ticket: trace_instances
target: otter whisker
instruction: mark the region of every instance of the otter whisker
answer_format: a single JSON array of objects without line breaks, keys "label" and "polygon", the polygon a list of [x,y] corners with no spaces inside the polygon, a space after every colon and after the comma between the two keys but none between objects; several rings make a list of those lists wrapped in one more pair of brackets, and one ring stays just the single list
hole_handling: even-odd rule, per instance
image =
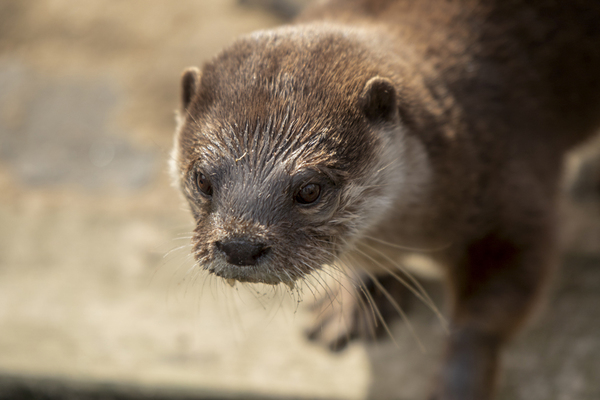
[{"label": "otter whisker", "polygon": [[[328,297],[331,293],[330,287],[329,286],[325,280],[321,283],[319,274],[313,274],[314,279],[320,284],[328,295]],[[328,271],[325,269],[321,268],[317,271],[324,274],[329,276],[336,281],[339,285],[343,286],[343,284],[338,278],[333,275]],[[303,264],[307,266],[311,271],[316,271],[316,269],[312,267],[310,267],[307,263],[302,260],[299,261],[303,263]],[[325,250],[323,249],[318,249],[321,250]]]},{"label": "otter whisker", "polygon": [[[376,327],[378,319],[380,321],[383,327],[392,340],[397,345],[389,327],[378,308],[371,294],[363,281],[352,266],[352,263],[348,263],[336,256],[337,262],[341,263],[344,267],[344,269],[337,268],[338,272],[346,274],[351,273],[356,277],[352,281],[357,282],[359,290],[363,293],[368,302],[371,312],[367,312],[365,315],[366,318],[374,318],[372,321]],[[385,288],[378,280],[375,275],[372,274],[367,271],[361,271],[368,276],[390,302],[408,326],[411,333],[420,346],[422,351],[426,352],[424,347],[418,338],[413,327],[405,313],[394,298],[389,293]],[[366,304],[362,301],[362,297],[358,296],[356,299],[360,301],[362,312],[365,313]],[[375,337],[374,327],[370,327],[371,335]],[[351,257],[348,253],[346,256]],[[419,295],[417,291],[415,295]]]},{"label": "otter whisker", "polygon": [[366,239],[372,240],[390,247],[413,252],[418,252],[427,253],[438,252],[446,249],[450,247],[451,243],[432,248],[418,248],[406,246],[399,245],[394,243],[391,243],[375,237],[363,234],[362,237]]},{"label": "otter whisker", "polygon": [[[355,250],[371,260],[401,283],[426,305],[437,317],[446,333],[449,333],[448,323],[447,322],[427,292],[414,276],[407,271],[400,263],[394,263],[394,261],[385,254],[381,252],[380,253],[384,258],[398,268],[402,272],[408,276],[409,278],[417,288],[416,289],[404,279],[365,252],[357,248]],[[369,247],[376,252],[378,250],[365,244],[364,245]]]},{"label": "otter whisker", "polygon": [[[359,243],[353,248],[358,252],[380,267],[391,275],[402,284],[434,312],[442,325],[443,329],[448,333],[448,325],[445,319],[427,292],[417,280],[400,264],[396,262],[384,253],[373,247],[365,243]],[[416,287],[416,289],[410,284],[391,270],[383,265],[383,264],[358,248],[357,245],[364,245],[379,253],[389,262],[405,274]]]},{"label": "otter whisker", "polygon": [[[313,274],[314,275],[311,275],[315,280],[318,285],[322,288],[326,296],[322,295],[321,296],[325,297],[325,296],[330,300],[331,304],[335,301],[335,296],[331,297],[331,291],[329,286],[325,280],[318,276]],[[319,294],[318,288],[317,288],[315,284],[315,290],[317,290],[317,294]],[[316,296],[314,294],[315,300],[318,300]]]},{"label": "otter whisker", "polygon": [[[181,269],[181,268],[185,266],[193,256],[193,254],[192,253],[188,253],[175,269],[173,271],[169,280],[168,287],[172,287],[173,286],[173,282],[177,274]],[[192,265],[184,275],[183,279],[190,274],[190,272],[195,266],[194,262]],[[167,296],[166,301],[168,301],[168,290],[167,292]]]},{"label": "otter whisker", "polygon": [[[167,258],[168,257],[173,253],[177,251],[181,250],[185,248],[193,246],[190,244],[192,243],[186,243],[186,244],[173,248],[163,255],[163,259]],[[192,236],[188,237],[191,238],[191,237]]]},{"label": "otter whisker", "polygon": [[369,290],[366,286],[364,280],[358,275],[356,275],[355,282],[357,282],[357,289],[358,287],[357,298],[360,306],[357,310],[366,321],[365,325],[369,332],[370,338],[376,338],[377,336],[376,327],[381,323],[391,340],[397,345],[385,320],[381,314]]},{"label": "otter whisker", "polygon": [[[148,281],[148,284],[152,283],[154,279],[158,272],[166,266],[168,262],[167,258],[170,258],[174,256],[174,254],[188,247],[192,247],[190,243],[174,248],[169,251],[163,256],[161,261],[159,265],[154,269]],[[192,256],[187,252],[182,254],[184,255],[184,260]]]},{"label": "otter whisker", "polygon": [[[360,275],[355,269],[352,264],[341,259],[341,258],[334,255],[337,263],[342,264],[343,268],[339,268],[338,264],[334,264],[334,269],[341,274],[348,277],[349,281],[353,283],[355,291],[352,291],[342,285],[343,289],[352,296],[359,306],[356,311],[371,321],[366,323],[366,327],[370,330],[370,336],[374,338],[376,335],[375,328],[377,325],[377,316],[379,312],[376,305],[373,300],[371,294],[366,286],[364,281]],[[350,340],[349,333],[346,331],[347,339]],[[384,320],[381,324],[386,324]],[[340,304],[341,308],[345,305]],[[341,317],[345,314],[342,312]],[[363,296],[360,295],[361,292]]]},{"label": "otter whisker", "polygon": [[[410,330],[413,337],[416,341],[421,349],[423,353],[427,353],[425,346],[423,344],[419,338],[413,326],[405,312],[402,309],[396,300],[395,300],[378,280],[375,275],[367,271],[365,271],[367,275],[371,278],[374,283],[384,295],[390,302],[394,308],[399,314],[404,322]],[[386,323],[386,330],[391,334]]]},{"label": "otter whisker", "polygon": [[[354,281],[358,283],[359,288],[367,300],[368,301],[368,305],[371,311],[370,315],[372,316],[373,328],[371,333],[372,337],[376,337],[376,333],[374,329],[377,326],[378,320],[380,321],[388,333],[391,339],[395,342],[395,340],[391,334],[387,325],[386,321],[380,313],[376,303],[375,302],[363,279],[357,271],[352,267],[350,267],[352,264],[345,263],[345,267],[349,269],[353,273],[355,277]],[[350,258],[351,256],[347,253],[346,257]],[[360,271],[364,273],[366,271]]]},{"label": "otter whisker", "polygon": [[[316,302],[317,298],[318,289],[315,286],[315,285],[311,283],[308,279],[304,279],[303,282],[311,293]],[[314,292],[317,291],[317,293]],[[314,287],[314,291],[313,289]]]}]

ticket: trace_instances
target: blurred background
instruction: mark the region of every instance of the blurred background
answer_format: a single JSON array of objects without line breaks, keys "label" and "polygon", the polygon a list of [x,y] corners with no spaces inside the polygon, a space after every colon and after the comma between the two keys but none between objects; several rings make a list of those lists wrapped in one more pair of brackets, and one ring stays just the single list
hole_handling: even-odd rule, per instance
[{"label": "blurred background", "polygon": [[[306,341],[303,333],[309,321],[303,302],[282,290],[249,285],[230,287],[217,280],[196,274],[188,251],[191,218],[176,190],[170,186],[167,167],[174,126],[174,111],[179,105],[179,77],[185,66],[200,65],[241,34],[282,24],[307,1],[161,0],[0,0],[0,399],[366,399],[423,399],[430,388],[444,335],[437,319],[423,305],[414,305],[410,318],[427,352],[422,352],[404,323],[391,325],[395,341],[353,345],[337,355]],[[500,399],[588,400],[600,398],[600,160],[600,139],[584,147],[570,158],[563,211],[565,257],[549,302],[506,354]],[[437,283],[426,283],[439,305],[441,297]]]}]

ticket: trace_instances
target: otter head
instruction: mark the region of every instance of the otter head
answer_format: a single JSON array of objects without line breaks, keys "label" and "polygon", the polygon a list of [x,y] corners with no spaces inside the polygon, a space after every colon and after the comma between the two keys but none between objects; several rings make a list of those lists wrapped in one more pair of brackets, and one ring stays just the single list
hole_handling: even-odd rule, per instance
[{"label": "otter head", "polygon": [[241,39],[199,70],[193,67],[184,72],[182,80],[182,104],[173,154],[173,174],[191,208],[196,224],[192,240],[194,257],[202,268],[228,280],[274,284],[283,282],[288,284],[332,262],[363,232],[378,221],[391,202],[401,180],[402,136],[395,89],[392,81],[378,75],[376,66],[367,54],[346,37],[335,33],[305,30],[299,33],[289,28],[274,32],[264,32]]}]

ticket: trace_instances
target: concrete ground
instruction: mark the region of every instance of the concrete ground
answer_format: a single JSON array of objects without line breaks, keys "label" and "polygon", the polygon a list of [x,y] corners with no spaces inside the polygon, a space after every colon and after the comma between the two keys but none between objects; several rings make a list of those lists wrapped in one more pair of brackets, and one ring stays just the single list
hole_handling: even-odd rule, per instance
[{"label": "concrete ground", "polygon": [[[376,344],[354,344],[346,351],[335,355],[306,341],[302,332],[309,320],[303,303],[282,289],[248,285],[231,288],[222,282],[196,274],[189,253],[190,218],[175,190],[170,187],[166,169],[173,129],[173,110],[178,107],[179,75],[185,66],[199,65],[240,34],[282,22],[264,11],[240,7],[235,1],[87,0],[0,1],[0,399],[179,399],[222,398],[423,399],[429,388],[444,336],[437,319],[423,306],[416,305],[410,318],[427,351],[423,353],[404,323],[392,325],[396,345],[390,339]],[[566,257],[548,305],[507,351],[500,400],[593,400],[600,396],[600,200],[579,187],[575,198],[564,201]],[[575,165],[600,147],[588,147],[571,162]],[[433,283],[427,286],[439,301],[439,288]]]}]

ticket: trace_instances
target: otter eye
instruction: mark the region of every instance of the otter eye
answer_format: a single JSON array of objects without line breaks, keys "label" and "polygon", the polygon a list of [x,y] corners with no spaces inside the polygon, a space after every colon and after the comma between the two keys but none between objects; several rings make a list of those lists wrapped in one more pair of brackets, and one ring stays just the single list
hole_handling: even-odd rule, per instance
[{"label": "otter eye", "polygon": [[212,185],[209,179],[201,172],[197,172],[196,175],[196,184],[199,191],[203,194],[207,196],[212,196]]},{"label": "otter eye", "polygon": [[319,199],[321,191],[320,185],[312,183],[309,183],[301,188],[297,194],[295,198],[296,201],[301,204],[310,204],[315,202]]}]

